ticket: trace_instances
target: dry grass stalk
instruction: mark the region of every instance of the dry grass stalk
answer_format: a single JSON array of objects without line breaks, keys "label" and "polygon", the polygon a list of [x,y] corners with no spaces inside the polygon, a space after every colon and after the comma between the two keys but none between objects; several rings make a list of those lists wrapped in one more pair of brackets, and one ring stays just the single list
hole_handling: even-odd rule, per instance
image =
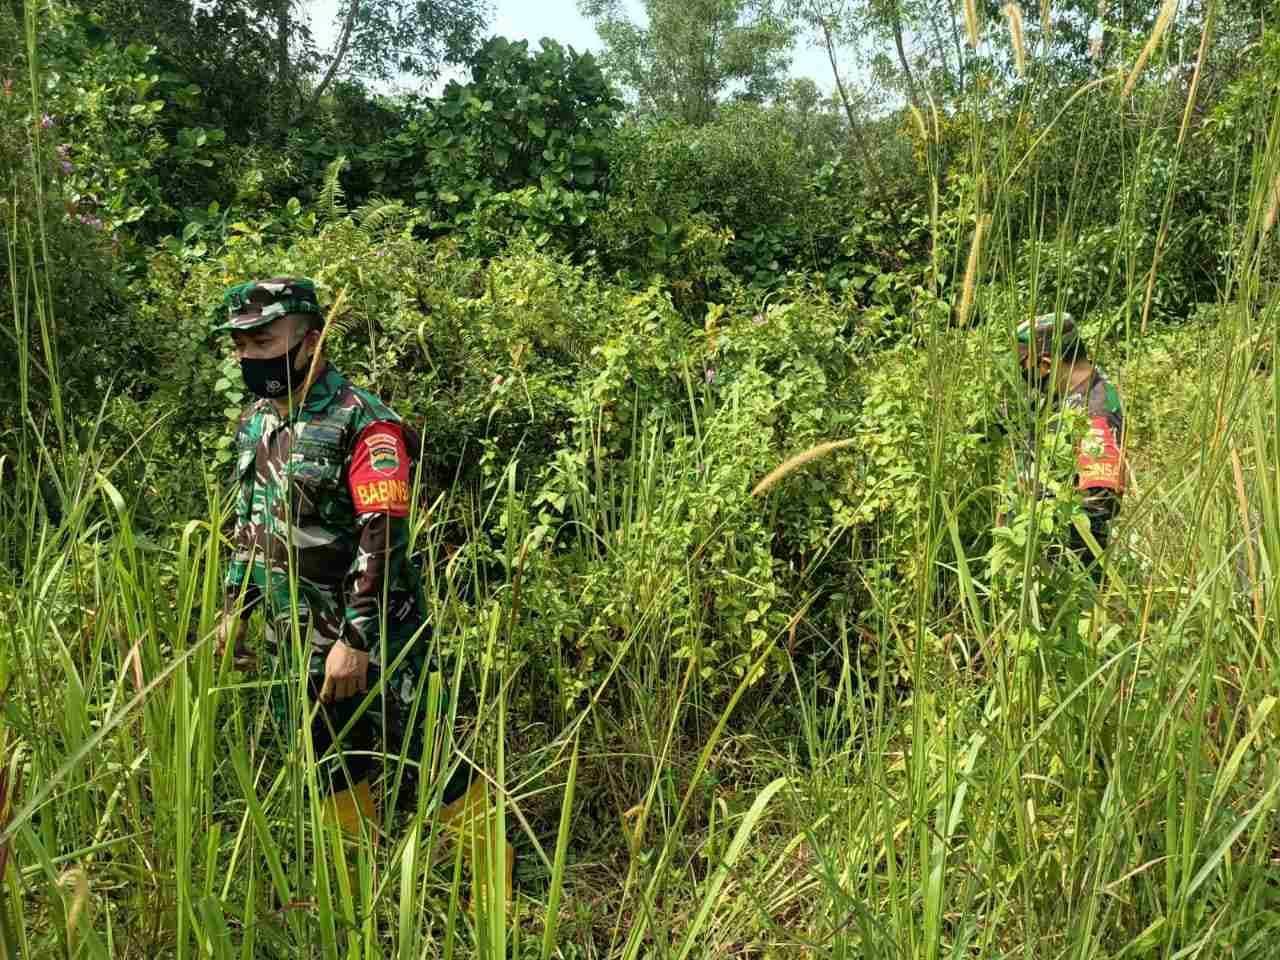
[{"label": "dry grass stalk", "polygon": [[146,685],[145,679],[140,656],[141,637],[138,638],[129,650],[125,658],[124,665],[128,670],[133,682],[135,691],[141,691]]},{"label": "dry grass stalk", "polygon": [[1255,543],[1251,521],[1251,509],[1246,490],[1243,467],[1236,447],[1232,445],[1230,452],[1237,503],[1239,510],[1246,555],[1249,582],[1253,589],[1252,598],[1257,629],[1261,630],[1265,621],[1265,612],[1261,590],[1262,586],[1258,573],[1258,565],[1255,553]]},{"label": "dry grass stalk", "polygon": [[344,288],[338,294],[330,308],[308,370],[308,382],[313,382],[326,341],[330,332],[334,329],[335,321],[340,315],[346,299],[346,289]]},{"label": "dry grass stalk", "polygon": [[[23,752],[20,745],[9,743],[7,731],[0,726],[0,756],[10,758],[10,770],[0,766],[0,834],[7,828],[13,812],[17,807],[17,798],[22,772],[21,760]],[[8,860],[12,854],[12,849],[7,841],[0,840],[0,885],[5,881]]]},{"label": "dry grass stalk", "polygon": [[851,439],[832,441],[820,444],[790,458],[772,471],[752,490],[751,496],[759,496],[775,485],[788,475],[806,464],[837,450],[850,446],[857,441]]},{"label": "dry grass stalk", "polygon": [[1025,54],[1023,14],[1015,2],[1005,4],[1003,11],[1009,22],[1009,27],[1014,54],[1017,73],[1019,77],[1024,76],[1026,59]]},{"label": "dry grass stalk", "polygon": [[[1210,8],[1202,32],[1200,46],[1185,105],[1177,146],[1181,150],[1188,131],[1196,99],[1203,68],[1213,31],[1214,17],[1214,9]],[[1145,335],[1147,331],[1158,269],[1169,230],[1171,196],[1166,202],[1149,274],[1142,315],[1141,332]]]},{"label": "dry grass stalk", "polygon": [[976,50],[979,43],[979,38],[977,14],[975,0],[965,0],[965,15],[968,40],[971,47]]},{"label": "dry grass stalk", "polygon": [[1151,55],[1155,51],[1173,18],[1179,4],[1179,0],[1165,0],[1162,6],[1150,36],[1147,42],[1136,61],[1122,92],[1121,99],[1127,99],[1136,84],[1137,80]]},{"label": "dry grass stalk", "polygon": [[973,308],[977,277],[980,267],[982,246],[990,221],[990,214],[978,218],[967,264],[957,321],[962,327],[967,324]]}]

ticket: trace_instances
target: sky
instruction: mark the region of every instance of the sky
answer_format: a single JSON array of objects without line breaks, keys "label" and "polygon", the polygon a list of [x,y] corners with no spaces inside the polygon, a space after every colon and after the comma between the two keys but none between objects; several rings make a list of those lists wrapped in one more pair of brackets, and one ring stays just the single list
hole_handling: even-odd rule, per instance
[{"label": "sky", "polygon": [[[578,13],[577,0],[493,0],[494,15],[489,32],[513,40],[529,40],[532,46],[545,36],[580,50],[601,51],[602,44],[591,23]],[[813,47],[803,38],[793,54],[792,76],[812,78],[823,91],[830,92],[833,86],[830,69],[825,53]],[[347,7],[343,0],[310,0],[309,5],[315,38],[322,49],[332,49],[340,24],[339,9]],[[642,6],[639,0],[627,0],[637,20],[642,18]],[[440,88],[453,75],[448,75],[435,85]]]}]

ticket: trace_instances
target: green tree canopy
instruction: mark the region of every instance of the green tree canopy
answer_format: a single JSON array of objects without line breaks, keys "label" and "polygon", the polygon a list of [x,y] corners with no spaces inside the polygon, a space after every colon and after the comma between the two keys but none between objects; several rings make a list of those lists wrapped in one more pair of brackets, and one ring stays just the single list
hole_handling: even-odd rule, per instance
[{"label": "green tree canopy", "polygon": [[277,134],[300,116],[310,113],[338,76],[345,73],[359,79],[385,79],[401,74],[433,79],[445,64],[465,62],[477,49],[490,12],[487,0],[342,0],[338,33],[332,49],[322,51],[316,43],[308,4],[300,0],[87,0],[83,7],[117,43],[138,42],[158,48],[158,62],[200,86],[204,94],[205,122],[260,136],[269,128]]},{"label": "green tree canopy", "polygon": [[790,21],[771,0],[645,0],[645,24],[630,19],[621,0],[579,0],[580,12],[592,19],[607,48],[604,63],[636,97],[639,108],[698,125],[708,123],[722,97],[732,89],[739,97],[760,102],[779,93],[785,81],[795,34]]}]

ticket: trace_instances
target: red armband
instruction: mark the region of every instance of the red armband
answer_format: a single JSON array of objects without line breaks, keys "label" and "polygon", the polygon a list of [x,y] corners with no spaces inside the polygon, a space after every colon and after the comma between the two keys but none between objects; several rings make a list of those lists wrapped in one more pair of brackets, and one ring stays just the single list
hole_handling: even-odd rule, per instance
[{"label": "red armband", "polygon": [[347,471],[348,485],[357,514],[384,513],[399,517],[407,516],[409,511],[409,457],[400,425],[392,422],[376,422],[367,427],[357,438]]},{"label": "red armband", "polygon": [[1090,417],[1089,431],[1081,442],[1077,459],[1078,488],[1082,490],[1104,488],[1122,494],[1125,482],[1121,452],[1115,430],[1105,416]]}]

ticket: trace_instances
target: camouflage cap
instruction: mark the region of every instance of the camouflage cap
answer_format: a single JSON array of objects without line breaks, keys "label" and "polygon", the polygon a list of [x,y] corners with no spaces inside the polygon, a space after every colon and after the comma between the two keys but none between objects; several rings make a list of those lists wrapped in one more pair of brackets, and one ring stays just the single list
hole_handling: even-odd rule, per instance
[{"label": "camouflage cap", "polygon": [[314,314],[322,317],[313,280],[301,277],[279,277],[265,280],[243,282],[227,289],[223,296],[223,307],[226,312],[226,321],[214,329],[218,333],[248,330],[263,326],[286,314]]},{"label": "camouflage cap", "polygon": [[1019,344],[1030,348],[1033,341],[1044,349],[1053,349],[1054,343],[1058,342],[1063,350],[1075,344],[1079,336],[1074,319],[1068,312],[1050,312],[1021,323],[1016,332],[1016,339]]}]

